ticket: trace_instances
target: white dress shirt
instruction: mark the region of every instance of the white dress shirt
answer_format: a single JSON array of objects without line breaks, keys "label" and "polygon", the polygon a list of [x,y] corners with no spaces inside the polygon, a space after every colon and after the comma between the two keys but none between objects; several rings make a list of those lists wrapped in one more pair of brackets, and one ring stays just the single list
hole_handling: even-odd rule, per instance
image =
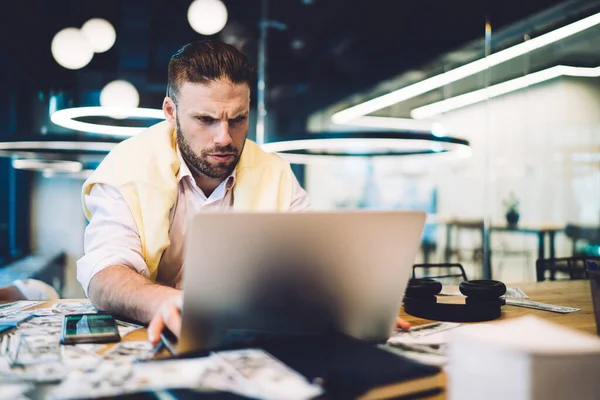
[{"label": "white dress shirt", "polygon": [[[84,255],[77,263],[77,277],[87,296],[89,284],[94,275],[103,269],[113,265],[123,265],[149,278],[149,271],[142,254],[140,236],[132,215],[125,200],[116,188],[105,184],[96,184],[84,200],[92,215],[84,234]],[[194,214],[198,212],[226,210],[231,209],[233,202],[233,187],[235,183],[235,172],[220,184],[208,198],[197,185],[188,167],[178,152],[181,165],[178,175],[178,194],[175,204],[170,212],[170,224],[169,233],[170,245],[163,254],[158,269],[157,282],[173,287],[180,288],[181,284],[184,250],[184,236],[187,230],[187,220]],[[305,210],[309,207],[309,197],[294,177],[292,208],[293,212]]]}]

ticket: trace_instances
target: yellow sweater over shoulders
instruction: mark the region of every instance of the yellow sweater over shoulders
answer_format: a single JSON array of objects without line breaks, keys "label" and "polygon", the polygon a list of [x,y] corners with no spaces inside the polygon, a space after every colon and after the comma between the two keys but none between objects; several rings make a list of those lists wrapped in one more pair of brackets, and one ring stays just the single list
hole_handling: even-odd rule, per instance
[{"label": "yellow sweater over shoulders", "polygon": [[[119,190],[128,205],[139,232],[142,246],[142,253],[149,269],[151,279],[156,280],[158,266],[163,253],[169,246],[170,212],[176,201],[178,190],[177,174],[180,167],[176,144],[176,135],[169,122],[163,121],[120,143],[109,153],[83,186],[82,191],[83,208],[87,218],[91,219],[92,215],[85,205],[85,196],[89,194],[93,186],[98,183],[107,184]],[[236,169],[236,182],[233,189],[233,211],[287,211],[291,208],[293,185],[293,174],[288,163],[275,154],[266,153],[254,142],[246,140],[245,146]]]}]

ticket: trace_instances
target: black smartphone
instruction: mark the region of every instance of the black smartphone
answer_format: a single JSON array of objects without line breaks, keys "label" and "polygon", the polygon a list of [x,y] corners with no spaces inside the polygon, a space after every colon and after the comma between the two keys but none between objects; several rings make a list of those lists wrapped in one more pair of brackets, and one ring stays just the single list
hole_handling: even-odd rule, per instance
[{"label": "black smartphone", "polygon": [[164,327],[161,333],[161,339],[162,343],[172,356],[176,354],[176,349],[178,340],[176,336],[173,334],[171,330],[166,327]]},{"label": "black smartphone", "polygon": [[61,343],[66,344],[93,343],[106,343],[117,342],[121,340],[116,321],[112,315],[103,313],[91,314],[71,314],[64,317],[62,328]]}]

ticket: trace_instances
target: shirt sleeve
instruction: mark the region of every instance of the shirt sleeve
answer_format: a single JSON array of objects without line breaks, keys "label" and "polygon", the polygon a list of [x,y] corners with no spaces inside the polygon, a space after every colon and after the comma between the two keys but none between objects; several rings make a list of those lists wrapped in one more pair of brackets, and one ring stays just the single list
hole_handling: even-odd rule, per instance
[{"label": "shirt sleeve", "polygon": [[291,174],[293,175],[293,187],[291,209],[293,211],[308,211],[310,208],[310,200],[308,194],[301,186],[296,178],[295,174]]},{"label": "shirt sleeve", "polygon": [[85,230],[84,239],[84,256],[77,261],[77,279],[81,284],[87,297],[90,281],[98,272],[112,265],[121,265],[129,268],[149,278],[149,271],[143,257],[140,236],[133,217],[125,200],[117,189],[111,186],[103,184],[96,184],[84,199],[86,206],[92,213],[92,217]]}]

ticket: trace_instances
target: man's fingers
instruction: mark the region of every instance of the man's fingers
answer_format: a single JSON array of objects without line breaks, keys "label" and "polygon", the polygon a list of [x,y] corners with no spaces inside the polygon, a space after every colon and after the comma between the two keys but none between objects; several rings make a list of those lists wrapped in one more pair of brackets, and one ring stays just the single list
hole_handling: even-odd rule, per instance
[{"label": "man's fingers", "polygon": [[157,313],[154,317],[149,325],[148,330],[148,340],[153,344],[151,345],[156,345],[160,340],[160,335],[164,326],[164,322],[163,318],[162,313]]},{"label": "man's fingers", "polygon": [[408,330],[409,329],[411,325],[406,321],[399,317],[397,317],[396,323],[397,327],[404,330]]},{"label": "man's fingers", "polygon": [[169,304],[166,308],[164,313],[162,315],[166,326],[172,331],[175,336],[179,338],[181,330],[181,314],[179,308],[172,304]]}]

